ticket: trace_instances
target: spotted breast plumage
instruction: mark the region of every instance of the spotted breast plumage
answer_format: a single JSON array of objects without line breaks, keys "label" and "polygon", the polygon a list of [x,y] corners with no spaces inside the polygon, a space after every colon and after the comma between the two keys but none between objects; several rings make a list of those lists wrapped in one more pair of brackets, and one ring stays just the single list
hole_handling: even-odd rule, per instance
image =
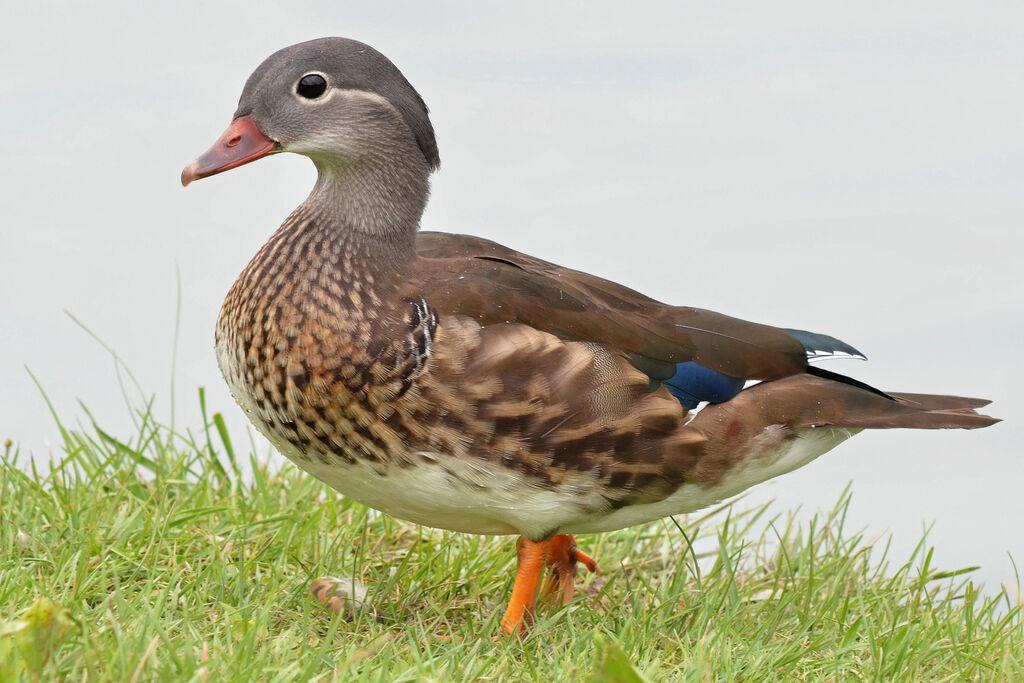
[{"label": "spotted breast plumage", "polygon": [[279,151],[311,157],[319,173],[313,190],[246,267],[226,298],[215,332],[218,361],[233,395],[259,430],[291,461],[349,497],[411,522],[469,533],[518,535],[519,569],[502,626],[511,633],[524,627],[535,605],[537,586],[546,565],[554,570],[561,600],[570,600],[577,563],[596,569],[596,562],[575,546],[574,533],[612,530],[703,507],[802,465],[865,428],[977,428],[997,421],[976,412],[987,400],[886,392],[808,364],[808,357],[860,354],[857,350],[827,335],[751,323],[701,309],[665,305],[620,285],[547,262],[472,236],[417,232],[439,154],[426,106],[396,66],[367,45],[342,38],[324,38],[286,48],[269,57],[247,81],[234,120],[219,141],[181,174],[185,184]]}]

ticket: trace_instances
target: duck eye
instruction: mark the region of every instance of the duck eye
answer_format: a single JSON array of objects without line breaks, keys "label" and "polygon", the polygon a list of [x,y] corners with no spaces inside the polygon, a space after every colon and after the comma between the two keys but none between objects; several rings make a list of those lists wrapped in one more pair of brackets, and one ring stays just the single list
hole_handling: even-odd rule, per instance
[{"label": "duck eye", "polygon": [[327,83],[324,77],[319,74],[312,73],[302,77],[298,83],[295,91],[301,96],[308,99],[315,99],[319,97],[326,91]]}]

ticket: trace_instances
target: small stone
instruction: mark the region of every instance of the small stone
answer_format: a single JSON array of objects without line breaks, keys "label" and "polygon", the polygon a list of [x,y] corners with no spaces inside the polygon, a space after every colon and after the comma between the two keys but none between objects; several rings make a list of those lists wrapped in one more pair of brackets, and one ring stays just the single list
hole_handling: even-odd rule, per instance
[{"label": "small stone", "polygon": [[312,582],[310,589],[317,600],[333,612],[346,618],[351,618],[361,612],[372,609],[372,604],[367,598],[367,588],[363,583],[353,578],[321,577]]}]

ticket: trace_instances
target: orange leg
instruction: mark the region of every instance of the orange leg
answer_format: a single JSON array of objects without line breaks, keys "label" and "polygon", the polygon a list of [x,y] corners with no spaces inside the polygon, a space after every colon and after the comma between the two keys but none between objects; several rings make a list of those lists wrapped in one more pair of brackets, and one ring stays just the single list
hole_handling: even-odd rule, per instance
[{"label": "orange leg", "polygon": [[536,603],[537,591],[544,568],[550,541],[533,542],[521,536],[517,542],[517,551],[518,565],[512,595],[501,623],[504,631],[510,635],[524,629],[524,617],[529,618],[532,614]]},{"label": "orange leg", "polygon": [[[595,560],[585,553],[578,549],[574,536],[564,534],[554,536],[550,541],[547,559],[547,565],[552,568],[552,576],[546,585],[544,592],[545,600],[551,602],[556,601],[556,595],[560,596],[560,601],[562,605],[568,604],[572,599],[574,594],[574,582],[577,571],[577,563],[582,562],[591,572],[598,573],[598,566]],[[557,583],[553,580],[557,577]]]}]

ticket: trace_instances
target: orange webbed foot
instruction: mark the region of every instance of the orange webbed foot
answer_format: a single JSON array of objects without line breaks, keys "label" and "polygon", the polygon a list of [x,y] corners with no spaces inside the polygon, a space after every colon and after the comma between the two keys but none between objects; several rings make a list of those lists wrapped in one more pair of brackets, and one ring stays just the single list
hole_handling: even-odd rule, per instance
[{"label": "orange webbed foot", "polygon": [[594,559],[579,549],[573,535],[563,534],[552,538],[548,549],[547,564],[552,570],[552,575],[544,588],[544,599],[548,602],[558,602],[562,605],[568,604],[574,596],[574,584],[578,569],[577,564],[582,563],[590,571],[596,574],[599,570],[598,565]]},{"label": "orange webbed foot", "polygon": [[508,634],[521,633],[532,619],[537,599],[538,590],[545,567],[551,567],[552,575],[542,591],[545,602],[559,601],[563,606],[573,599],[575,577],[578,571],[577,564],[581,563],[592,572],[599,572],[596,561],[577,547],[574,535],[557,535],[549,540],[536,542],[520,537],[517,542],[517,572],[512,594],[501,623],[504,631]]}]

